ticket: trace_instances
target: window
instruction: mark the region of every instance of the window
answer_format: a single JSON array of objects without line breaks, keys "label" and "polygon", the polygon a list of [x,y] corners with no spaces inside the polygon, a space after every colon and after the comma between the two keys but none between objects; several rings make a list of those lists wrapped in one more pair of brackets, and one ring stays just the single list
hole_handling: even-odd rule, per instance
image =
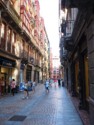
[{"label": "window", "polygon": [[11,42],[11,29],[9,27],[7,36],[8,40],[7,38],[8,42]]},{"label": "window", "polygon": [[1,25],[1,41],[0,48],[1,48],[5,50],[5,37],[6,33],[5,35],[6,31],[6,26],[3,22]]},{"label": "window", "polygon": [[15,47],[16,37],[16,33],[13,32],[12,37],[12,53],[15,54]]},{"label": "window", "polygon": [[11,52],[11,37],[12,33],[11,35],[12,32],[10,28],[8,28],[7,35],[7,51],[10,52]]},{"label": "window", "polygon": [[2,23],[1,28],[1,38],[4,38],[5,34],[5,27],[4,23]]}]

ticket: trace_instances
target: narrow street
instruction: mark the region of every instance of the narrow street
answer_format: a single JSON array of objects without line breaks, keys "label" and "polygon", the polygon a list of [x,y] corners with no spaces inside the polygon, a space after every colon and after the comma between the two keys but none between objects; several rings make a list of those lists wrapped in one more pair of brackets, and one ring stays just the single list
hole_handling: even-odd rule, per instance
[{"label": "narrow street", "polygon": [[[23,92],[17,94],[16,93],[14,97],[11,95],[9,95],[0,99],[0,125],[83,125],[83,124],[74,106],[66,89],[62,87],[60,88],[55,88],[53,85],[50,89],[50,91],[51,92],[47,93],[45,91],[44,85],[40,85],[42,84],[36,86],[36,93],[30,92],[29,99],[22,99],[23,95]],[[13,117],[15,118],[12,118]]]}]

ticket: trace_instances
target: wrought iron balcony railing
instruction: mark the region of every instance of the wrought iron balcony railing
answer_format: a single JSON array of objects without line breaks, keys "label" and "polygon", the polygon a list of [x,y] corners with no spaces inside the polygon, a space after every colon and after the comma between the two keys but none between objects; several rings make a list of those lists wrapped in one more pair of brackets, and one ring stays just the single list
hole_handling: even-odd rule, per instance
[{"label": "wrought iron balcony railing", "polygon": [[61,7],[62,9],[69,8],[78,8],[82,6],[83,7],[87,7],[84,5],[88,5],[88,3],[94,3],[94,0],[61,0]]},{"label": "wrought iron balcony railing", "polygon": [[28,52],[24,51],[20,54],[20,57],[28,60]]},{"label": "wrought iron balcony railing", "polygon": [[41,65],[40,66],[40,61],[39,60],[35,60],[35,65],[40,67]]},{"label": "wrought iron balcony railing", "polygon": [[28,52],[24,51],[20,54],[21,62],[21,63],[26,65],[27,63],[28,65]]},{"label": "wrought iron balcony railing", "polygon": [[73,39],[70,37],[65,37],[65,39],[64,46],[66,50],[71,51],[73,50],[74,42],[73,44]]},{"label": "wrought iron balcony railing", "polygon": [[28,58],[28,62],[34,65],[34,58],[30,56]]},{"label": "wrought iron balcony railing", "polygon": [[8,13],[8,11],[9,11],[16,23],[19,24],[21,20],[20,21],[20,17],[15,9],[13,5],[12,5],[10,0],[2,0],[6,6],[8,8],[6,8]]}]

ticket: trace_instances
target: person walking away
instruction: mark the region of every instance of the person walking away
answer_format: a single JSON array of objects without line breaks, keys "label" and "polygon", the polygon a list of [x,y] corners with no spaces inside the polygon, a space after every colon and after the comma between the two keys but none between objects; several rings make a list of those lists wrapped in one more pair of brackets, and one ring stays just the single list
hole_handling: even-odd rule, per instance
[{"label": "person walking away", "polygon": [[45,84],[45,88],[47,93],[49,92],[49,80],[46,80]]},{"label": "person walking away", "polygon": [[56,85],[57,81],[58,80],[54,79],[54,84],[56,89]]},{"label": "person walking away", "polygon": [[29,94],[28,89],[28,82],[27,80],[24,84],[24,98],[23,96],[24,100],[26,97],[28,99]]},{"label": "person walking away", "polygon": [[14,78],[11,83],[11,90],[13,97],[15,92],[16,87],[16,83]]},{"label": "person walking away", "polygon": [[60,87],[61,86],[60,81],[60,79],[58,79],[58,86]]},{"label": "person walking away", "polygon": [[35,83],[36,85],[35,80],[32,84],[32,89],[34,93],[35,91]]}]

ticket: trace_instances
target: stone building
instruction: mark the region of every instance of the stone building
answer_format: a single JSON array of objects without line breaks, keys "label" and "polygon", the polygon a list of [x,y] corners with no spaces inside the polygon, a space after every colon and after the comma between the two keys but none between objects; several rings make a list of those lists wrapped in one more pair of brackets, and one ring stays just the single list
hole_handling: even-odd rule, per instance
[{"label": "stone building", "polygon": [[90,117],[90,124],[93,125],[94,123],[94,76],[93,78],[94,70],[94,34],[93,36],[94,28],[94,1],[92,0],[61,0],[60,3],[60,10],[62,10],[65,14],[65,18],[63,18],[61,19],[62,23],[61,24],[61,28],[60,33],[61,31],[60,46],[60,53],[61,63],[64,67],[64,79],[67,87],[71,92],[73,97],[74,96],[79,97],[79,109],[83,109],[87,111],[89,113]]},{"label": "stone building", "polygon": [[[38,83],[42,80],[42,64],[44,56],[44,50],[45,46],[44,41],[44,34],[41,35],[41,28],[40,24],[41,22],[40,13],[40,8],[39,1],[37,0],[21,0],[21,2],[17,0],[0,0],[0,78],[3,77],[5,82],[5,90],[7,89],[10,84],[11,80],[14,78],[18,84],[27,80],[29,81],[34,80]],[[44,24],[41,24],[43,29],[42,29],[45,34],[44,26],[45,28]]]}]

